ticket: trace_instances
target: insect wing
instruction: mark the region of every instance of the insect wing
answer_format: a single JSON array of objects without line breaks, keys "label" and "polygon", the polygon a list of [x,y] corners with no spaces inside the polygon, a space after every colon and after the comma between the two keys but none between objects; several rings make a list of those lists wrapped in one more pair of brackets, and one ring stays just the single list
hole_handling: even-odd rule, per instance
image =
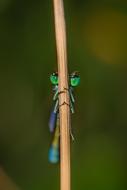
[{"label": "insect wing", "polygon": [[59,155],[60,157],[59,152],[59,119],[57,116],[57,122],[56,126],[53,140],[51,146],[49,150],[49,162],[55,164],[59,162]]}]

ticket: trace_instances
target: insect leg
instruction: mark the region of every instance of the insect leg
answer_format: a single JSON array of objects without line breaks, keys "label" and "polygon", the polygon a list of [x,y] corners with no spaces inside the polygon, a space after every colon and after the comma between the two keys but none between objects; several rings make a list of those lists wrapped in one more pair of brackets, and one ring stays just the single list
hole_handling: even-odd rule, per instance
[{"label": "insect leg", "polygon": [[70,106],[71,112],[73,115],[74,111],[74,107],[72,101],[70,99]]},{"label": "insect leg", "polygon": [[68,103],[64,101],[63,103],[58,106],[60,107],[64,105],[66,105],[70,107],[70,103],[69,105]]},{"label": "insect leg", "polygon": [[72,91],[74,90],[70,87],[69,93],[70,95],[70,97],[73,103],[75,103],[75,101],[74,96]]},{"label": "insect leg", "polygon": [[57,98],[54,108],[54,113],[57,113],[58,111],[59,106],[59,102]]},{"label": "insect leg", "polygon": [[54,102],[58,97],[59,91],[58,93],[58,88],[57,88],[53,97]]}]

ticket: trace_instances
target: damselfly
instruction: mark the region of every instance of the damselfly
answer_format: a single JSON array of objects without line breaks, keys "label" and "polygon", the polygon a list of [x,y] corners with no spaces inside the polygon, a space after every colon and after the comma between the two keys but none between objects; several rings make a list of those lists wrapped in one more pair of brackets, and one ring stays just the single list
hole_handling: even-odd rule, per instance
[{"label": "damselfly", "polygon": [[[58,73],[56,72],[54,73],[52,73],[50,77],[51,82],[53,85],[53,90],[54,94],[53,99],[54,104],[53,109],[50,116],[49,125],[50,132],[54,134],[51,146],[49,152],[49,161],[52,163],[57,163],[59,160],[59,139],[60,135],[59,120],[59,93],[61,93],[58,89],[58,84],[59,80],[58,77]],[[70,102],[69,104],[71,113],[74,113],[74,105],[75,101],[73,93],[74,87],[78,86],[80,82],[80,78],[77,71],[76,73],[76,71],[72,73],[69,78],[69,87],[68,91],[69,91]]]}]

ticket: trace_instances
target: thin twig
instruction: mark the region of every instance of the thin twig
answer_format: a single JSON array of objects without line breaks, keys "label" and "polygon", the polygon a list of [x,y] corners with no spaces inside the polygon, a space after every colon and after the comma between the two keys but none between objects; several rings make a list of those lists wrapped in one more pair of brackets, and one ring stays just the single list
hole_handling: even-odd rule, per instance
[{"label": "thin twig", "polygon": [[64,91],[66,92],[64,93],[60,93],[59,96],[59,105],[63,105],[59,107],[60,115],[60,174],[61,174],[60,178],[61,190],[69,190],[71,189],[70,180],[70,136],[69,132],[70,126],[70,116],[69,97],[69,91],[64,89],[68,89],[68,78],[67,59],[67,55],[66,36],[66,28],[65,24],[64,11],[63,0],[53,0],[54,6],[55,23],[56,39],[57,54],[58,64],[59,87],[59,92]]}]

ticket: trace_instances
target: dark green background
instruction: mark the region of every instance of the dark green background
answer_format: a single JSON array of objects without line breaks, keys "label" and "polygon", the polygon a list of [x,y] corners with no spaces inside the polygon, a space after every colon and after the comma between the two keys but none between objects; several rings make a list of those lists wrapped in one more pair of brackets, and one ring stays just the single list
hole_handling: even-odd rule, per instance
[{"label": "dark green background", "polygon": [[[76,100],[75,108],[76,112],[72,117],[72,126],[74,131],[75,141],[72,145],[72,190],[126,190],[127,186],[126,182],[127,172],[127,153],[126,149],[127,143],[126,136],[127,126],[127,43],[127,5],[126,1],[118,0],[106,1],[78,0],[65,1],[65,9],[67,25],[68,49],[68,59],[70,72],[77,70],[80,72],[81,80],[80,86],[75,90]],[[52,87],[49,79],[50,73],[57,69],[54,30],[53,10],[52,1],[46,0],[38,0],[34,1],[22,0],[0,0],[0,162],[5,171],[18,186],[23,190],[38,190],[47,189],[54,190],[59,189],[59,166],[50,165],[47,158],[51,137],[48,130],[48,120],[52,103]]]}]

